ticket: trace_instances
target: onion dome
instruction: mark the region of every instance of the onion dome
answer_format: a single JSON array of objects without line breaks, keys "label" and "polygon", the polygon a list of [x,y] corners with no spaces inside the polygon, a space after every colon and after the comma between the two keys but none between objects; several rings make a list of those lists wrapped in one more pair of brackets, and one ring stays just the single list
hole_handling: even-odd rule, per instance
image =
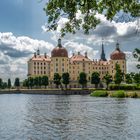
[{"label": "onion dome", "polygon": [[53,49],[51,53],[51,57],[68,57],[68,53],[66,49],[63,47],[62,47],[61,43],[61,39],[58,39],[58,45]]},{"label": "onion dome", "polygon": [[125,59],[125,53],[122,52],[119,47],[119,43],[116,44],[116,49],[110,56],[111,59],[114,60],[121,60]]}]

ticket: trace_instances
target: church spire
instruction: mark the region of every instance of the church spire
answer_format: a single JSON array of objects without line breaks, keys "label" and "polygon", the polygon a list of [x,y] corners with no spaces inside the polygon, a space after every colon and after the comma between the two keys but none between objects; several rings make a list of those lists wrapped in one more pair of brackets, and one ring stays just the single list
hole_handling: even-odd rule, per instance
[{"label": "church spire", "polygon": [[102,41],[102,48],[101,55],[101,59],[99,60],[106,61],[107,61],[105,56],[104,45]]}]

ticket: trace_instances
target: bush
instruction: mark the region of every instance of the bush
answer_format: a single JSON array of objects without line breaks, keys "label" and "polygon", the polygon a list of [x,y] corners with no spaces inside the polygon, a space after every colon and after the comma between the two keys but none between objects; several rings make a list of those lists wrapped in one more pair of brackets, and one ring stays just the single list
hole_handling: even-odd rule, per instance
[{"label": "bush", "polygon": [[124,98],[125,96],[125,92],[123,90],[119,90],[114,92],[109,96],[119,98]]},{"label": "bush", "polygon": [[108,92],[105,90],[97,90],[93,92],[89,95],[96,97],[107,97],[108,96]]},{"label": "bush", "polygon": [[140,89],[137,85],[131,84],[121,84],[123,85],[110,84],[109,87],[110,90],[139,90]]}]

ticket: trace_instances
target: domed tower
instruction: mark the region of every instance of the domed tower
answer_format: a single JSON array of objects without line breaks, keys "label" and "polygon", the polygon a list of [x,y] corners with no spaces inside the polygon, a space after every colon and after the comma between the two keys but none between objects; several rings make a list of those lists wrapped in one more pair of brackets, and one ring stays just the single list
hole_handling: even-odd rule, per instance
[{"label": "domed tower", "polygon": [[63,47],[61,43],[61,39],[58,39],[58,45],[52,50],[51,55],[51,61],[52,59],[51,64],[51,78],[53,78],[54,74],[55,73],[59,73],[61,76],[64,72],[68,72],[69,65],[68,54],[67,50]]},{"label": "domed tower", "polygon": [[119,46],[121,45],[117,42],[116,44],[116,48],[115,51],[112,52],[110,56],[111,60],[110,63],[111,61],[110,68],[110,74],[114,77],[116,71],[115,70],[116,63],[119,64],[121,69],[124,74],[126,74],[126,57],[125,53],[121,51]]}]

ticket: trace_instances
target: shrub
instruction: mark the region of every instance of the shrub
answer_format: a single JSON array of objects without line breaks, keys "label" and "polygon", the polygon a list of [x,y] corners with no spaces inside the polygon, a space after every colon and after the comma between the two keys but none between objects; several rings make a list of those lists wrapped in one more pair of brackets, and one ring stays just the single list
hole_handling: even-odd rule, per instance
[{"label": "shrub", "polygon": [[109,96],[119,98],[124,98],[125,96],[125,92],[123,90],[119,90],[114,92]]},{"label": "shrub", "polygon": [[137,85],[131,84],[121,84],[123,85],[110,84],[109,87],[110,90],[136,90],[140,89]]},{"label": "shrub", "polygon": [[89,95],[96,97],[107,97],[108,96],[108,92],[105,90],[97,90],[93,92]]}]

